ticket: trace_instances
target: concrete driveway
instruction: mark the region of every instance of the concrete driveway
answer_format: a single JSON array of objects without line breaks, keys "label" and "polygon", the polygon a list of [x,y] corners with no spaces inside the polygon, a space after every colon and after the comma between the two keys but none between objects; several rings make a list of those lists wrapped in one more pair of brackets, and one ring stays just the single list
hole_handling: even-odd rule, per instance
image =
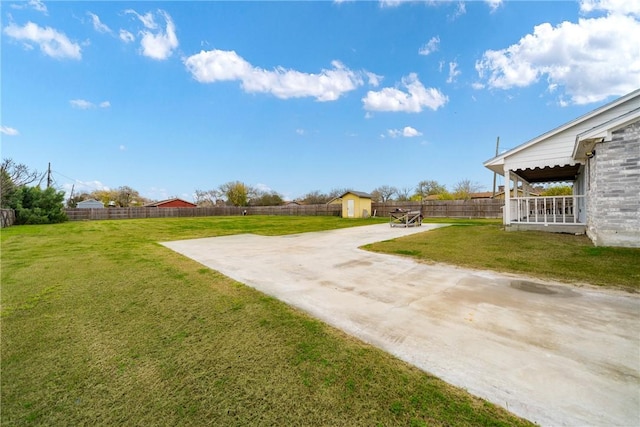
[{"label": "concrete driveway", "polygon": [[357,249],[361,245],[430,230],[437,224],[406,229],[381,224],[330,231],[271,237],[250,234],[162,243],[167,247],[241,282],[273,296],[451,383],[541,425],[558,426],[640,426],[640,297],[626,293],[571,286],[512,275],[458,268],[446,265],[425,265],[403,257],[371,253]]}]

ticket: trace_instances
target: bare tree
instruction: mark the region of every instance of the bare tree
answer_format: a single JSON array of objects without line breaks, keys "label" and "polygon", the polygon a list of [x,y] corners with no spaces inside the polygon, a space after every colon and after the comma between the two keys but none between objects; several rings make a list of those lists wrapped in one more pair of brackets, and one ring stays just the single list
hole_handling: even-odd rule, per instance
[{"label": "bare tree", "polygon": [[15,190],[32,183],[39,179],[42,176],[35,170],[30,170],[25,164],[17,164],[11,158],[4,159],[0,165],[0,187],[1,199],[0,203],[3,207],[7,206],[8,200]]},{"label": "bare tree", "polygon": [[209,190],[195,190],[195,201],[198,206],[202,206],[207,207],[212,206],[216,206],[218,201],[222,199],[222,192],[218,189],[213,189]]},{"label": "bare tree", "polygon": [[397,194],[399,190],[395,187],[386,185],[383,185],[373,190],[371,194],[374,201],[379,202],[385,203],[391,200],[393,196]]},{"label": "bare tree", "polygon": [[453,191],[453,195],[455,199],[462,199],[466,200],[471,198],[472,193],[478,192],[482,187],[479,183],[473,183],[468,179],[464,179],[455,184]]},{"label": "bare tree", "polygon": [[329,200],[339,197],[344,194],[350,191],[353,191],[349,188],[334,188],[327,195]]},{"label": "bare tree", "polygon": [[116,191],[116,197],[115,201],[118,206],[123,207],[129,207],[134,204],[138,205],[138,202],[141,198],[138,191],[128,186],[120,186]]},{"label": "bare tree", "polygon": [[299,199],[302,203],[307,204],[322,204],[326,203],[331,199],[328,195],[321,192],[317,190],[315,190],[304,195]]},{"label": "bare tree", "polygon": [[397,190],[397,200],[400,201],[409,201],[411,197],[412,189],[411,187],[404,187]]}]

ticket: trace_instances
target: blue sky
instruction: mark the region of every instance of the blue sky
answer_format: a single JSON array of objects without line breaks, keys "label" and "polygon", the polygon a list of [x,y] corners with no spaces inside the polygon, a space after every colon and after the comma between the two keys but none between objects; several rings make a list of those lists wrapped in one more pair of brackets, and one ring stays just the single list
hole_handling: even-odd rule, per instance
[{"label": "blue sky", "polygon": [[155,201],[175,196],[192,200],[195,190],[208,190],[235,180],[294,199],[312,191],[328,192],[339,187],[369,192],[382,185],[413,189],[420,180],[435,180],[451,189],[462,180],[469,180],[490,191],[494,175],[481,164],[495,154],[496,137],[505,151],[640,87],[640,2],[624,0],[545,1],[404,1],[140,2],[46,1],[1,2],[1,156],[44,172],[50,161],[56,186],[68,192],[129,186]]}]

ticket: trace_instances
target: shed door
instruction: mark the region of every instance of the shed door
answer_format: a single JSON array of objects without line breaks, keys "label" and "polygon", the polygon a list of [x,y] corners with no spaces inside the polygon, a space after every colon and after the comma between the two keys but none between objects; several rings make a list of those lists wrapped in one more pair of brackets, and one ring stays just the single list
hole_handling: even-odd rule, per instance
[{"label": "shed door", "polygon": [[354,217],[355,207],[355,202],[353,199],[349,199],[348,201],[347,199],[347,216],[348,218],[352,218]]}]

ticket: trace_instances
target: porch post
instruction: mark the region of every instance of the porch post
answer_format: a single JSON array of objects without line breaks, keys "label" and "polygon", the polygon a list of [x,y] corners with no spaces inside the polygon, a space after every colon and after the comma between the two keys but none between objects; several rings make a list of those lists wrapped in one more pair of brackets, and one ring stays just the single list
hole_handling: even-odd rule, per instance
[{"label": "porch post", "polygon": [[510,215],[510,209],[511,187],[511,171],[505,166],[504,172],[505,182],[505,192],[504,190],[505,200],[503,216],[503,221],[504,225],[509,225],[511,220]]}]

